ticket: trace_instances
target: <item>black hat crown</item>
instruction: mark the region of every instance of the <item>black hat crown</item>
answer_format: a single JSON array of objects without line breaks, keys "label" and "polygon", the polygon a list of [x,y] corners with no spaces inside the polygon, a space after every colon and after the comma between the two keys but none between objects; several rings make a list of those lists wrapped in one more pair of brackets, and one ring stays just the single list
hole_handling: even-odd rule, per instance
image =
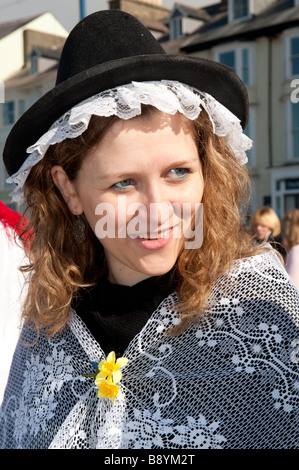
[{"label": "black hat crown", "polygon": [[71,32],[65,43],[62,54],[58,71],[56,84],[85,71],[114,60],[144,55],[159,54],[165,54],[164,50],[146,27],[133,16],[118,10],[108,10],[95,13],[82,20]]}]

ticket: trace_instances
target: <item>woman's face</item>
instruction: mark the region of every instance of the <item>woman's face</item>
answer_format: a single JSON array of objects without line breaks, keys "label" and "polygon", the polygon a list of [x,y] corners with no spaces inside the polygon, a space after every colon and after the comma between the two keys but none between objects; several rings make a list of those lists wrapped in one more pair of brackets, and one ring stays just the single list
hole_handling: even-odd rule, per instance
[{"label": "woman's face", "polygon": [[255,228],[256,238],[260,241],[267,241],[268,238],[271,232],[270,228],[260,223],[259,223],[257,224],[256,224],[254,228]]},{"label": "woman's face", "polygon": [[68,182],[68,188],[72,187],[72,194],[69,198],[65,197],[71,212],[79,214],[84,213],[91,227],[103,245],[109,269],[109,278],[112,282],[128,285],[132,285],[148,277],[161,275],[167,272],[173,267],[184,244],[187,224],[190,228],[191,218],[196,204],[201,203],[204,185],[202,171],[196,144],[190,130],[179,114],[172,116],[156,112],[147,116],[114,123],[97,147],[93,149],[84,161],[74,182]]}]

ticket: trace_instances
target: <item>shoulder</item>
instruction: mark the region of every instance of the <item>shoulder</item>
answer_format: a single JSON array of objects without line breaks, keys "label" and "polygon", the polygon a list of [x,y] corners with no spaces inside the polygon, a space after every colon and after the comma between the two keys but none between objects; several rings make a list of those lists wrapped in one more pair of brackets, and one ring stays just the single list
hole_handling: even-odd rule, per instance
[{"label": "shoulder", "polygon": [[271,249],[270,245],[266,245],[265,250],[257,254],[241,259],[235,260],[231,269],[228,274],[234,276],[243,273],[254,273],[256,277],[270,276],[273,275],[273,280],[279,280],[285,283],[288,279],[284,265],[279,255],[275,250]]},{"label": "shoulder", "polygon": [[289,251],[288,254],[288,258],[293,257],[291,258],[295,257],[298,258],[299,256],[299,244],[298,245],[294,245]]},{"label": "shoulder", "polygon": [[213,287],[213,293],[212,298],[216,299],[220,302],[226,299],[247,305],[250,310],[256,311],[258,315],[264,315],[268,311],[277,314],[287,313],[289,315],[294,316],[299,320],[299,293],[295,286],[291,281],[289,276],[277,253],[271,250],[266,250],[258,254],[242,259],[235,261],[231,269],[219,278]]}]

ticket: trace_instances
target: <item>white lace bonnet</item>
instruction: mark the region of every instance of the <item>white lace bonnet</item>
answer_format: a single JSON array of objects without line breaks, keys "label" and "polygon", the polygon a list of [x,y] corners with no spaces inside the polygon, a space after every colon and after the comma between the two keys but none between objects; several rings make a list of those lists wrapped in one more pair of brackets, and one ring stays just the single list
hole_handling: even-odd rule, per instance
[{"label": "white lace bonnet", "polygon": [[246,151],[251,148],[252,142],[243,132],[240,120],[224,106],[207,93],[201,92],[189,86],[176,81],[161,80],[163,81],[132,82],[97,94],[85,100],[74,106],[60,117],[41,138],[27,149],[28,156],[18,171],[7,179],[7,183],[12,183],[16,185],[11,195],[13,201],[23,202],[24,185],[31,168],[43,158],[49,146],[61,142],[67,138],[75,138],[82,134],[87,128],[92,115],[101,116],[110,116],[115,115],[122,119],[130,119],[141,114],[141,104],[151,105],[168,114],[182,113],[189,119],[193,120],[197,118],[202,109],[206,110],[213,126],[214,134],[225,137],[229,147],[237,159],[244,165],[247,161]]}]

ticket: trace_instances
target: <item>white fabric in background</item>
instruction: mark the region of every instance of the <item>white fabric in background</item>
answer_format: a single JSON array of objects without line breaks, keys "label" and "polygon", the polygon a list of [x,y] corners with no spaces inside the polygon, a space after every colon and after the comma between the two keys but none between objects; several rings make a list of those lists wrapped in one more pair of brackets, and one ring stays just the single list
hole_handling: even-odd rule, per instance
[{"label": "white fabric in background", "polygon": [[22,290],[24,282],[23,274],[17,269],[24,261],[25,253],[22,247],[21,242],[17,243],[14,237],[14,230],[5,225],[0,221],[0,404],[2,401],[4,392],[15,347],[19,337],[20,329],[21,302]]},{"label": "white fabric in background", "polygon": [[287,257],[286,269],[293,282],[294,282],[298,289],[299,289],[299,245],[294,245],[289,251]]}]

